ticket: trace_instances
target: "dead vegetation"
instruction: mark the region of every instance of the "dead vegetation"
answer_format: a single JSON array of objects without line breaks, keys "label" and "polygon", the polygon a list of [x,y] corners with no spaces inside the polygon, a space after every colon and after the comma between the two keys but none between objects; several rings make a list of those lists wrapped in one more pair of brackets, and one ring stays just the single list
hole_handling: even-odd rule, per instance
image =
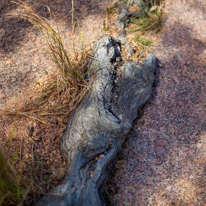
[{"label": "dead vegetation", "polygon": [[[138,59],[141,63],[146,56],[146,55],[152,51],[159,36],[160,35],[163,24],[164,11],[165,1],[158,1],[158,3],[151,1],[150,0],[151,8],[148,8],[144,3],[140,6],[133,5],[130,1],[125,1],[125,4],[130,12],[134,13],[138,11],[143,14],[135,18],[133,17],[126,19],[127,23],[127,27],[125,28],[126,32],[126,37],[128,41],[134,49],[135,51],[134,55],[130,58]],[[106,10],[105,26],[104,24],[106,33],[117,37],[120,30],[117,24],[116,20],[120,14],[119,6],[122,1],[114,1]],[[127,49],[123,44],[122,48],[123,52],[123,59],[127,61]],[[141,9],[145,12],[140,12]]]},{"label": "dead vegetation", "polygon": [[[50,20],[40,16],[32,10],[33,9],[22,2],[16,3],[20,8],[22,12],[9,14],[18,18],[23,18],[35,25],[40,31],[47,43],[48,48],[48,52],[56,66],[57,70],[55,74],[51,76],[40,90],[38,97],[33,98],[24,105],[19,108],[11,109],[0,109],[0,116],[10,124],[6,127],[12,129],[12,133],[8,139],[2,142],[3,152],[0,149],[0,205],[29,205],[35,203],[40,196],[46,193],[62,179],[66,171],[66,165],[59,153],[59,142],[69,115],[78,105],[90,87],[90,83],[85,79],[85,75],[89,72],[87,69],[87,53],[84,49],[83,39],[82,44],[81,52],[77,52],[75,46],[75,40],[72,36],[72,51],[68,51],[64,46],[58,26],[54,24],[54,16],[49,8]],[[29,121],[31,125],[35,125],[28,128],[23,131],[19,129]],[[58,135],[55,133],[48,134],[48,127],[58,130]],[[43,155],[40,146],[46,147],[47,151]],[[56,164],[57,159],[59,161],[58,166],[51,165],[52,161]],[[17,136],[22,136],[20,141],[14,138]],[[72,30],[74,30],[75,23],[72,21]],[[80,40],[82,34],[79,32]],[[40,81],[35,83],[39,85]],[[26,141],[23,136],[27,137]]]}]

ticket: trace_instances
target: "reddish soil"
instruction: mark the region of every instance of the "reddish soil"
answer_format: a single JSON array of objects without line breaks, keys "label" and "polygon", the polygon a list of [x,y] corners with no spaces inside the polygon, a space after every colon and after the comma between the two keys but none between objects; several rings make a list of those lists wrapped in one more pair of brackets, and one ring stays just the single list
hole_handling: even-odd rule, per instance
[{"label": "reddish soil", "polygon": [[[57,71],[55,66],[48,54],[46,42],[41,33],[36,27],[27,21],[20,18],[6,16],[6,13],[21,12],[20,8],[9,0],[1,0],[0,3],[0,95],[0,109],[8,109],[13,110],[23,106],[27,103],[35,96],[37,96],[53,73]],[[17,150],[18,154],[13,165],[19,168],[20,159],[23,159],[26,166],[23,176],[24,181],[31,180],[33,184],[42,186],[33,189],[40,194],[48,192],[65,173],[67,167],[60,154],[60,140],[66,127],[68,117],[49,117],[43,121],[47,123],[46,124],[31,118],[26,118],[8,117],[0,115],[0,147],[6,152],[11,145],[10,153],[10,158]],[[78,25],[83,39],[85,48],[89,51],[93,43],[104,34],[103,25],[105,17],[105,9],[110,1],[99,1],[95,0],[83,1],[78,1],[74,0],[74,21],[76,24],[74,36],[76,48],[79,51],[81,47],[81,42]],[[44,0],[25,0],[24,2],[31,6],[35,12],[49,20],[50,16],[46,6],[49,6],[55,17],[55,22],[58,26],[61,36],[70,56],[73,57],[72,42],[72,1],[56,0],[52,1]],[[35,195],[26,199],[28,203],[35,202]],[[15,130],[11,144],[10,142],[11,133]],[[42,162],[43,167],[39,167],[39,162]],[[31,173],[27,167],[33,171]]]},{"label": "reddish soil", "polygon": [[[134,122],[134,126],[120,156],[126,163],[122,169],[114,169],[106,186],[110,204],[114,205],[141,206],[147,205],[160,206],[175,206],[197,205],[202,206],[206,205],[206,157],[206,87],[205,83],[206,73],[206,0],[166,0],[164,26],[157,44],[153,52],[159,59],[164,67],[156,68],[154,87],[152,96],[140,112],[139,118]],[[37,28],[26,21],[4,15],[7,13],[16,11],[17,7],[8,0],[2,0],[0,6],[0,108],[12,108],[21,103],[25,103],[40,87],[37,81],[43,84],[51,73],[55,72],[55,68],[46,51],[45,53],[46,43]],[[12,120],[5,117],[0,117],[0,137],[1,147],[6,147],[13,127],[17,127],[12,146],[12,152],[20,150],[23,145],[26,162],[35,162],[33,158],[42,158],[44,163],[44,174],[51,175],[61,168],[66,168],[61,158],[59,150],[59,142],[66,126],[61,118],[53,121],[59,122],[57,126],[50,123],[46,126],[31,119],[19,120],[15,124],[8,125],[8,121]],[[74,18],[79,21],[80,26],[85,42],[85,47],[91,47],[93,43],[104,34],[103,25],[105,18],[105,9],[109,4],[109,0],[101,1],[96,0],[86,1],[74,1],[75,13]],[[32,6],[38,14],[49,18],[49,14],[46,9],[47,4],[54,13],[66,47],[71,49],[71,2],[60,0],[49,1],[45,0],[25,0],[28,4]],[[24,131],[28,127],[34,126],[35,131],[40,131],[41,140],[33,142]],[[77,48],[81,43],[77,34]],[[116,36],[116,32],[111,32]]]}]

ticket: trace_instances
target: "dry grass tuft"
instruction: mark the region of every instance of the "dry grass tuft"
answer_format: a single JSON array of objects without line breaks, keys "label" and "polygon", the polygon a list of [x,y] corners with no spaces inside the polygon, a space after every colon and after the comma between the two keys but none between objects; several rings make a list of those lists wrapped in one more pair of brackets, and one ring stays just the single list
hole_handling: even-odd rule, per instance
[{"label": "dry grass tuft", "polygon": [[163,22],[164,11],[165,2],[161,2],[160,5],[151,2],[152,7],[150,9],[143,3],[141,7],[141,10],[142,8],[144,14],[137,18],[131,18],[130,21],[135,24],[138,25],[134,27],[132,31],[140,31],[142,32],[156,30],[156,32],[159,32],[161,30]]},{"label": "dry grass tuft", "polygon": [[[19,5],[23,11],[20,13],[16,13],[8,14],[16,17],[20,17],[26,19],[36,26],[44,37],[48,47],[48,51],[57,68],[57,74],[53,75],[51,78],[41,90],[41,95],[37,98],[30,101],[22,107],[15,110],[4,109],[0,109],[0,115],[12,117],[12,122],[14,122],[22,117],[25,117],[37,122],[46,126],[51,126],[50,121],[51,117],[66,115],[67,116],[76,108],[84,96],[86,92],[90,89],[93,79],[88,83],[84,76],[93,69],[87,70],[87,56],[82,39],[82,45],[81,52],[78,53],[75,48],[74,38],[72,36],[72,47],[70,54],[64,46],[59,30],[57,25],[53,25],[54,20],[54,16],[49,8],[47,7],[50,14],[50,20],[40,16],[30,7],[20,1],[18,2],[12,2]],[[21,142],[20,149],[15,149],[16,153],[12,156],[13,150],[11,152],[8,145],[8,141],[2,142],[7,155],[4,155],[0,149],[0,205],[29,205],[35,203],[38,198],[43,194],[47,193],[65,174],[65,169],[64,167],[52,169],[48,168],[48,161],[42,159],[36,151],[39,150],[39,145],[28,135],[31,140],[31,153],[28,155],[32,162],[26,161],[28,153],[23,154],[23,148],[27,148],[28,145],[23,145],[23,139]],[[47,147],[47,142],[43,139],[43,145]],[[74,23],[72,20],[72,29],[74,32]],[[12,144],[16,144],[12,141],[13,133],[11,139]],[[56,196],[61,194],[52,194]],[[79,33],[80,38],[81,40],[81,33]],[[55,141],[53,139],[52,145]]]},{"label": "dry grass tuft", "polygon": [[21,165],[20,170],[20,172],[17,172],[13,166],[13,161],[14,163],[17,153],[16,151],[12,157],[13,158],[9,158],[10,150],[10,144],[12,140],[14,133],[14,129],[11,134],[8,146],[6,155],[3,155],[3,152],[0,148],[0,205],[8,205],[6,206],[13,205],[22,205],[26,195],[28,194],[30,188],[28,182],[23,181],[22,177],[23,171],[23,165]]},{"label": "dry grass tuft", "polygon": [[[45,122],[38,117],[57,115],[69,115],[78,105],[89,88],[89,83],[85,80],[85,76],[91,69],[87,72],[87,55],[84,50],[84,46],[83,41],[81,37],[81,33],[79,33],[80,37],[82,41],[82,45],[81,52],[77,53],[75,46],[74,38],[72,37],[73,40],[72,45],[72,52],[74,56],[69,55],[63,44],[61,36],[57,25],[53,25],[53,15],[49,7],[47,7],[50,14],[50,20],[40,16],[30,7],[24,3],[20,1],[19,3],[13,2],[18,5],[23,9],[22,13],[17,13],[7,14],[14,16],[23,18],[29,21],[37,27],[43,35],[48,46],[48,51],[50,54],[53,61],[58,69],[57,74],[53,76],[47,84],[42,90],[42,95],[26,105],[22,108],[17,111],[0,110],[0,115],[16,115],[28,117],[35,119],[39,121]],[[74,30],[74,24],[72,19],[72,30]]]},{"label": "dry grass tuft", "polygon": [[[13,142],[13,137],[16,129],[13,129],[8,142],[4,146],[3,150],[0,149],[0,205],[11,206],[30,205],[35,204],[39,197],[44,194],[48,194],[47,191],[59,183],[57,182],[62,179],[65,174],[65,169],[61,168],[58,170],[45,169],[44,162],[39,157],[37,153],[32,152],[32,162],[26,162],[24,159],[25,156],[23,148],[24,146],[22,141],[19,151],[15,151],[13,155],[11,150]],[[37,150],[38,146],[36,143],[32,143],[32,151],[33,151],[34,146]],[[61,196],[61,194],[51,194],[56,195]]]}]

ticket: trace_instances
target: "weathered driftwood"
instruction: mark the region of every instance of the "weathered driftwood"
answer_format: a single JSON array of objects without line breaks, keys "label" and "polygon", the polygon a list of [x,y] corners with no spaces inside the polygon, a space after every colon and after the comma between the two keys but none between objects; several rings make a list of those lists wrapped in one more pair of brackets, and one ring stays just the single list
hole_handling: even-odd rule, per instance
[{"label": "weathered driftwood", "polygon": [[117,155],[121,148],[122,144],[131,128],[133,120],[137,117],[139,107],[145,103],[151,94],[154,77],[153,73],[156,65],[156,57],[152,54],[148,54],[143,64],[141,65],[134,61],[126,62],[121,66],[120,47],[118,41],[109,36],[105,36],[96,42],[95,46],[92,52],[94,57],[90,59],[89,68],[94,68],[87,78],[91,79],[93,74],[94,80],[91,89],[71,116],[68,123],[66,132],[62,139],[61,146],[63,154],[68,160],[68,171],[63,183],[51,191],[51,193],[57,193],[63,195],[46,195],[38,202],[37,206],[44,206],[48,205],[53,206],[100,206],[105,204],[101,197],[101,193],[103,184],[107,177],[108,166]]}]

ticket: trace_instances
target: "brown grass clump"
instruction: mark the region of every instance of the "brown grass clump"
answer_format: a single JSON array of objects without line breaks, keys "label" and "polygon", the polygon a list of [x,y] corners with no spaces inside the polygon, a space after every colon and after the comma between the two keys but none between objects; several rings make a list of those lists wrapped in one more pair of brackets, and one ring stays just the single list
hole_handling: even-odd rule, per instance
[{"label": "brown grass clump", "polygon": [[132,31],[140,31],[142,32],[156,30],[156,32],[159,32],[161,30],[163,22],[164,10],[165,2],[160,2],[160,5],[151,2],[152,7],[149,9],[144,3],[140,6],[143,11],[141,16],[137,18],[132,18],[130,19],[131,23],[137,24],[135,25]]},{"label": "brown grass clump", "polygon": [[[12,148],[15,143],[15,137],[16,129],[13,129],[10,136],[8,141],[3,143],[5,148],[0,149],[0,205],[10,206],[14,206],[27,205],[35,204],[39,197],[44,194],[48,194],[48,191],[58,183],[62,178],[65,174],[65,168],[60,168],[57,170],[55,170],[51,167],[46,169],[45,165],[45,161],[40,158],[37,152],[35,152],[34,148],[38,148],[38,146],[34,141],[32,144],[32,151],[31,153],[32,161],[29,162],[25,161],[25,144],[23,138],[20,146],[13,154]],[[60,194],[51,194],[56,195],[60,196]]]},{"label": "brown grass clump", "polygon": [[[72,43],[73,47],[73,51],[74,56],[69,56],[67,51],[64,46],[62,39],[57,25],[55,29],[52,23],[53,19],[53,15],[49,7],[47,7],[50,14],[50,21],[34,12],[31,7],[27,6],[25,3],[21,2],[20,3],[14,2],[20,6],[24,11],[23,13],[14,14],[14,13],[8,15],[20,17],[25,19],[36,25],[44,37],[47,43],[49,52],[53,61],[58,69],[57,74],[52,76],[49,82],[42,90],[42,95],[31,102],[27,103],[27,105],[19,110],[15,111],[4,110],[0,110],[0,114],[5,115],[16,115],[29,117],[43,122],[39,117],[55,115],[68,115],[74,110],[81,100],[86,92],[89,88],[89,83],[85,80],[85,76],[89,71],[85,72],[87,68],[87,56],[85,51],[84,53],[84,46],[82,40],[82,46],[81,53],[77,53],[75,47],[74,38]],[[74,23],[72,22],[73,31],[74,29]],[[81,39],[81,32],[80,34],[79,34]],[[36,84],[40,84],[38,81]]]},{"label": "brown grass clump", "polygon": [[[13,127],[17,128],[15,133],[22,134],[20,144],[15,143],[20,140],[13,138],[13,131],[10,140],[6,139],[2,143],[2,148],[4,148],[4,153],[0,149],[0,205],[29,205],[35,203],[41,195],[46,193],[60,181],[65,173],[65,163],[59,162],[59,167],[52,167],[50,158],[55,156],[55,160],[61,160],[61,157],[57,151],[59,147],[60,136],[63,133],[61,120],[58,126],[50,122],[57,117],[64,116],[68,117],[71,112],[76,108],[86,93],[89,89],[92,82],[88,83],[84,76],[92,70],[87,70],[87,56],[82,39],[82,45],[81,52],[77,53],[73,36],[72,51],[68,52],[64,45],[57,25],[53,25],[53,15],[50,9],[47,7],[50,14],[49,20],[36,14],[32,8],[21,2],[12,2],[19,5],[23,11],[20,13],[13,13],[8,15],[24,18],[29,21],[37,27],[40,31],[48,45],[48,51],[57,68],[57,73],[52,76],[41,91],[41,95],[20,108],[14,110],[4,109],[0,109],[0,116],[7,116],[10,123],[6,128]],[[43,135],[42,141],[39,141],[39,136],[30,134],[31,128],[27,131],[19,131],[18,126],[26,125],[29,121],[31,125],[36,124],[34,132],[39,130]],[[58,130],[58,135],[53,138],[54,133],[44,132],[49,130],[50,127],[55,127],[55,131],[60,128],[61,132]],[[47,150],[47,154],[41,154],[41,147]],[[74,23],[72,19],[72,29],[74,32]],[[25,122],[22,122],[22,117],[25,117]],[[61,194],[52,194],[56,196]],[[81,33],[79,33],[80,38],[81,40]],[[44,135],[52,135],[47,137]],[[24,138],[24,135],[29,138]],[[41,83],[36,82],[37,85]]]},{"label": "brown grass clump", "polygon": [[[4,155],[3,156],[3,152],[0,148],[0,205],[8,205],[6,206],[13,205],[22,205],[23,202],[25,197],[29,191],[29,185],[28,183],[23,181],[22,177],[22,173],[23,171],[21,166],[20,172],[17,172],[13,166],[13,163],[16,157],[17,153],[16,151],[12,157],[13,158],[9,158],[10,146],[9,144],[8,148],[8,152]],[[12,133],[10,137],[10,141],[11,143],[14,134],[13,130]]]}]

